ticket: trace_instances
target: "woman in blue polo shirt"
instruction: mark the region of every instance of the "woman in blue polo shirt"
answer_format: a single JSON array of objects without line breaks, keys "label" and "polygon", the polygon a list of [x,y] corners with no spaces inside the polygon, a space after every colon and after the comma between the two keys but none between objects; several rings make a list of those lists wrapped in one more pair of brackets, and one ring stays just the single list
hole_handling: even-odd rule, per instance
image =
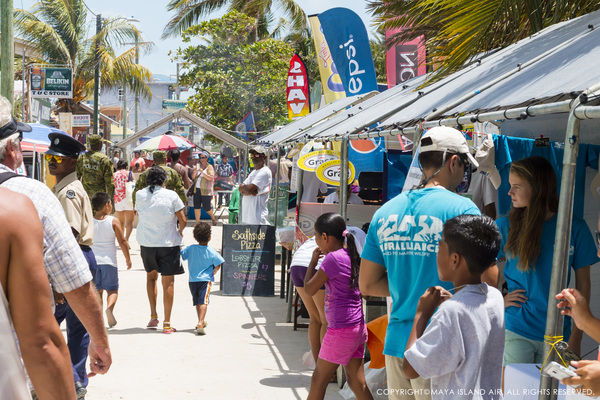
[{"label": "woman in blue polo shirt", "polygon": [[[509,178],[512,207],[507,216],[503,216],[496,221],[502,235],[502,246],[498,258],[506,258],[504,273],[508,288],[508,292],[505,297],[505,313],[506,333],[504,359],[504,365],[516,363],[542,363],[546,356],[543,350],[556,230],[559,195],[558,197],[556,174],[550,163],[545,158],[535,156],[523,159],[512,163]],[[569,255],[569,280],[573,269],[575,276],[576,288],[582,293],[590,294],[590,265],[599,262],[593,237],[585,221],[573,217]],[[571,320],[565,318],[564,337],[572,351],[579,354],[582,333],[575,325],[571,333]]]}]

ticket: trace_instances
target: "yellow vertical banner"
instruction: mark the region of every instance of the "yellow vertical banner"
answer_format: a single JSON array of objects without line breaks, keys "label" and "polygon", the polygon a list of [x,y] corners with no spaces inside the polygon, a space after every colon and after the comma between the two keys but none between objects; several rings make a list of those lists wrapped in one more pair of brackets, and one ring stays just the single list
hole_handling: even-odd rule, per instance
[{"label": "yellow vertical banner", "polygon": [[322,31],[320,22],[317,15],[308,16],[311,28],[317,54],[317,58],[323,89],[326,105],[338,99],[346,97],[346,94],[343,85],[332,58],[326,41]]}]

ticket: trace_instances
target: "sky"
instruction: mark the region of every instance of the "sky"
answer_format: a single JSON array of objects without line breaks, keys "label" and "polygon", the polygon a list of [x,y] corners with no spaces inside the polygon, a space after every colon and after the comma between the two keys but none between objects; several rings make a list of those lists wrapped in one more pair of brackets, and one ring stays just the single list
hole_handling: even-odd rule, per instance
[{"label": "sky", "polygon": [[[100,14],[104,17],[119,17],[134,18],[140,21],[135,23],[142,32],[144,40],[154,42],[155,50],[150,54],[140,56],[140,63],[150,69],[152,73],[176,76],[176,66],[168,53],[184,46],[179,37],[162,40],[161,36],[164,26],[174,14],[166,10],[167,0],[86,0],[87,7],[95,14]],[[331,8],[338,7],[345,7],[354,11],[362,18],[368,32],[374,31],[371,15],[366,12],[366,0],[295,0],[303,9],[307,15],[317,14]],[[38,0],[13,0],[15,8],[22,8],[28,11]],[[95,31],[95,16],[89,11],[89,21],[90,37]],[[225,13],[225,9],[212,15],[206,19],[216,18]]]}]

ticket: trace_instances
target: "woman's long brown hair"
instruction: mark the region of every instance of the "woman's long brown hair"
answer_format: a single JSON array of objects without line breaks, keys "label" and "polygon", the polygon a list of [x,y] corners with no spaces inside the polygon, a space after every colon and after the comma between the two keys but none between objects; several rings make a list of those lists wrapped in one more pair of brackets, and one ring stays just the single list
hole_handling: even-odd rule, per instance
[{"label": "woman's long brown hair", "polygon": [[509,258],[518,258],[517,268],[521,271],[527,272],[531,269],[535,269],[535,264],[541,252],[541,238],[544,224],[548,211],[556,213],[558,209],[558,195],[556,174],[552,166],[545,158],[533,156],[512,163],[510,173],[516,175],[531,186],[531,198],[528,207],[520,208],[512,207],[508,215],[510,226],[507,240],[504,250]]}]

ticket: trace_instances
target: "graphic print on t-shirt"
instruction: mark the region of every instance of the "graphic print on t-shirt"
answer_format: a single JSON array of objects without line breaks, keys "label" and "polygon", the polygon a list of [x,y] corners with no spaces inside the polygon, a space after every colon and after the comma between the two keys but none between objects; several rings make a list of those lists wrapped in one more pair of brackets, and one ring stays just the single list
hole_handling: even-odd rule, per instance
[{"label": "graphic print on t-shirt", "polygon": [[402,221],[398,222],[399,214],[392,214],[385,218],[380,219],[377,234],[383,255],[388,256],[410,255],[421,256],[426,256],[437,253],[439,240],[440,241],[443,228],[443,222],[437,217],[426,215],[418,215],[418,222],[415,216],[409,215],[402,215]]}]

